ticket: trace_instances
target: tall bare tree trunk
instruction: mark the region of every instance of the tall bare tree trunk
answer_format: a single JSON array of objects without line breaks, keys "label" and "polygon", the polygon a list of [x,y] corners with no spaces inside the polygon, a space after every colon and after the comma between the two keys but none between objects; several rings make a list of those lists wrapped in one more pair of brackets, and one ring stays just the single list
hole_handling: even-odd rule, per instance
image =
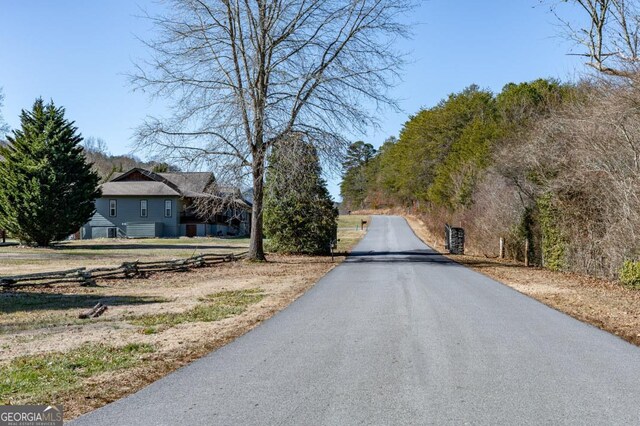
[{"label": "tall bare tree trunk", "polygon": [[[147,15],[157,30],[157,39],[145,43],[153,52],[150,62],[142,64],[131,78],[133,85],[155,96],[170,99],[170,117],[151,117],[136,131],[139,145],[169,160],[184,161],[189,168],[216,169],[216,183],[242,186],[251,175],[253,186],[253,200],[249,259],[264,260],[263,237],[263,203],[266,153],[278,142],[294,134],[301,135],[316,147],[328,164],[337,165],[349,141],[345,134],[362,133],[377,125],[379,108],[386,106],[397,109],[397,100],[389,96],[389,89],[397,83],[400,69],[405,62],[403,53],[389,47],[396,38],[408,35],[408,26],[398,20],[417,4],[412,0],[303,0],[270,1],[166,0],[166,11],[159,15]],[[215,215],[215,202],[221,208],[229,208],[217,200],[202,208]]]},{"label": "tall bare tree trunk", "polygon": [[266,260],[264,253],[263,240],[263,218],[264,168],[264,153],[257,149],[258,152],[254,153],[252,166],[253,172],[253,199],[251,225],[251,234],[248,258],[252,260],[257,260],[261,261]]}]

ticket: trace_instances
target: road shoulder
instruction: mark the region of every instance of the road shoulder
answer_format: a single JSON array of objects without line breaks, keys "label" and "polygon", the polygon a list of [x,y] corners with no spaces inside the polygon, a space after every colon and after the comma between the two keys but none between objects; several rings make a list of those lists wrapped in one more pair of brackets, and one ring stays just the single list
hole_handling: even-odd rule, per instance
[{"label": "road shoulder", "polygon": [[404,216],[416,235],[425,243],[445,256],[455,261],[506,285],[555,309],[613,334],[640,347],[640,291],[626,288],[616,283],[579,274],[552,271],[540,268],[526,267],[521,263],[508,260],[465,255],[446,255],[441,239],[430,232],[419,217],[404,214]]}]

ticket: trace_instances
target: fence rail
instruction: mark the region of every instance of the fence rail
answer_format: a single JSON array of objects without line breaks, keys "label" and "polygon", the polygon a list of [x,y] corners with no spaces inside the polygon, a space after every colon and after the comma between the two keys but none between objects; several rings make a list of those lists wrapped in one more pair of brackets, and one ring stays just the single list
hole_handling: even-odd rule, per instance
[{"label": "fence rail", "polygon": [[115,267],[79,268],[67,270],[0,277],[0,289],[5,289],[30,286],[48,286],[53,284],[76,283],[83,286],[95,285],[97,279],[110,279],[144,277],[152,273],[170,271],[185,271],[195,268],[207,267],[222,263],[239,260],[246,256],[247,252],[236,254],[232,253],[226,254],[200,254],[188,258],[163,261],[156,261],[142,262],[137,260],[132,262],[124,262],[120,265]]}]

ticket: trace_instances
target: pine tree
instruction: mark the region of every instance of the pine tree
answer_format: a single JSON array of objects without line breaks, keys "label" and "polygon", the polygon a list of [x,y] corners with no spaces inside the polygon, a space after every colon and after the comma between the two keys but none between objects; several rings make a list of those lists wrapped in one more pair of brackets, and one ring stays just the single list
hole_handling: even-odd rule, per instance
[{"label": "pine tree", "polygon": [[321,177],[321,169],[315,148],[299,138],[294,137],[276,146],[269,158],[269,166],[266,174],[264,227],[270,249],[278,252],[312,254],[323,254],[329,252],[331,243],[336,238],[338,212],[334,206],[324,180]]},{"label": "pine tree", "polygon": [[370,144],[362,141],[358,141],[353,143],[348,147],[343,164],[343,174],[347,174],[350,170],[361,167],[370,161],[374,156],[376,152],[375,148]]},{"label": "pine tree", "polygon": [[368,174],[367,166],[374,157],[376,153],[375,148],[370,144],[362,141],[358,141],[348,146],[343,165],[343,180],[340,186],[343,206],[350,210],[358,210],[364,208],[364,204],[369,186]]},{"label": "pine tree", "polygon": [[25,244],[47,246],[54,241],[58,241],[77,231],[95,213],[95,199],[101,195],[98,186],[99,177],[86,162],[81,145],[82,138],[73,124],[64,118],[65,109],[51,103],[44,105],[42,99],[36,99],[32,111],[21,111],[21,129],[15,130],[7,137],[9,144],[0,148],[0,194],[0,226]]}]

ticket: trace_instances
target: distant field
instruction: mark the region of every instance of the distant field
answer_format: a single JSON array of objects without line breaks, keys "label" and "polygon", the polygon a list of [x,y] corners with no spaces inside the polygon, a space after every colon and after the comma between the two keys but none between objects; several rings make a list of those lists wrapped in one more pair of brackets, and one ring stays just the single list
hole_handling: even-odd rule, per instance
[{"label": "distant field", "polygon": [[338,223],[338,245],[337,252],[344,253],[350,251],[364,235],[366,232],[366,226],[364,231],[361,226],[361,221],[363,220],[370,221],[369,216],[361,215],[340,215]]},{"label": "distant field", "polygon": [[339,221],[338,225],[340,229],[350,228],[354,228],[354,230],[361,230],[361,221],[364,220],[368,222],[370,219],[370,217],[366,215],[339,215]]}]

